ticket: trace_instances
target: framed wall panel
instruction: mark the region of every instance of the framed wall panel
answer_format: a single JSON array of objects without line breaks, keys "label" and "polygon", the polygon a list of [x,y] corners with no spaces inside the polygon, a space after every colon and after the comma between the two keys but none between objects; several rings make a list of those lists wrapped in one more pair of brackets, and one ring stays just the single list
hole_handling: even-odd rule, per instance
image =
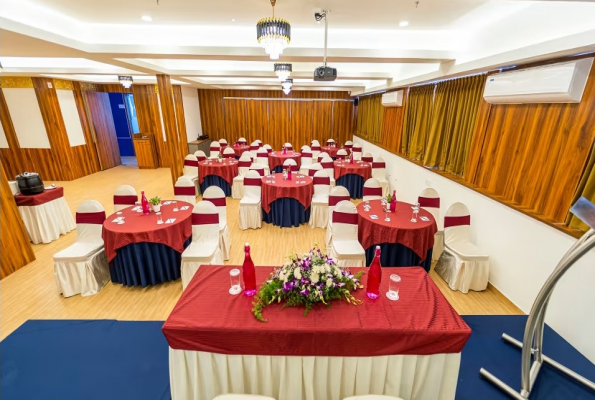
[{"label": "framed wall panel", "polygon": [[69,141],[71,147],[85,145],[86,143],[85,139],[73,92],[69,90],[57,90],[56,92]]},{"label": "framed wall panel", "polygon": [[18,141],[21,148],[42,149],[48,149],[51,147],[34,88],[4,88],[3,91]]}]

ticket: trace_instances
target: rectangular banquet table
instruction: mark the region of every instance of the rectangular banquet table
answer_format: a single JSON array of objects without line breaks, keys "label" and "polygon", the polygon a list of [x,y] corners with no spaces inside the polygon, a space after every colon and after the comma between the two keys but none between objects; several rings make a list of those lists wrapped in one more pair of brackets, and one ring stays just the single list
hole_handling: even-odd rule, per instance
[{"label": "rectangular banquet table", "polygon": [[[304,318],[302,308],[281,309],[281,305],[271,305],[262,312],[268,323],[256,321],[251,311],[253,299],[243,295],[233,296],[229,294],[229,272],[234,266],[202,266],[197,272],[164,325],[163,330],[170,347],[170,384],[173,400],[196,398],[207,400],[224,393],[248,393],[272,396],[280,400],[339,400],[347,396],[367,394],[381,394],[397,396],[406,400],[421,399],[453,400],[455,395],[461,351],[471,333],[470,329],[446,300],[424,270],[418,267],[400,268],[398,272],[402,279],[399,302],[389,301],[385,295],[391,270],[383,270],[380,299],[368,300],[362,288],[353,294],[364,302],[361,306],[354,306],[342,301],[332,301],[330,310],[319,304]],[[257,284],[267,279],[273,267],[257,267],[256,272]],[[361,268],[350,268],[355,273]]]}]

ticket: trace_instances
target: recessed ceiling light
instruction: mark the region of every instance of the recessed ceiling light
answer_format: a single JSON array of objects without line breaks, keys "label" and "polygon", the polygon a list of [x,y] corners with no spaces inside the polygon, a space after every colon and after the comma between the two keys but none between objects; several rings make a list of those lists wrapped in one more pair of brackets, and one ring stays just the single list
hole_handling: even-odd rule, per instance
[{"label": "recessed ceiling light", "polygon": [[142,20],[147,22],[151,22],[152,21],[152,17],[148,15],[145,15],[141,17]]},{"label": "recessed ceiling light", "polygon": [[405,27],[409,25],[409,22],[407,21],[401,21],[399,24],[400,27]]},{"label": "recessed ceiling light", "polygon": [[234,22],[235,22],[235,18],[232,18],[231,21]]}]

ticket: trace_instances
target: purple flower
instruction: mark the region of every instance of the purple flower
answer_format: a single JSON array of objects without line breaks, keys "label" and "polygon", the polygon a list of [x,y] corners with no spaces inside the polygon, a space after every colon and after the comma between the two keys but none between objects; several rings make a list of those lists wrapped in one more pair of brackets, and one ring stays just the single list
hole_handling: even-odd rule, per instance
[{"label": "purple flower", "polygon": [[293,290],[294,286],[294,282],[285,282],[283,285],[283,290],[286,292]]},{"label": "purple flower", "polygon": [[345,286],[345,283],[342,282],[337,284],[338,287],[342,287]]},{"label": "purple flower", "polygon": [[309,294],[309,290],[306,288],[304,289],[298,293],[302,294],[302,295],[307,297]]}]

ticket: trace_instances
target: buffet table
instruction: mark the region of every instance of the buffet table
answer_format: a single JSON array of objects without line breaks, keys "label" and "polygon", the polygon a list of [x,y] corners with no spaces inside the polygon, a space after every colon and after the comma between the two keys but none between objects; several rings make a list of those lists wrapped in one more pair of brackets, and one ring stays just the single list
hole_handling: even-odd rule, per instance
[{"label": "buffet table", "polygon": [[[351,395],[378,394],[397,396],[407,400],[454,400],[462,350],[471,333],[470,329],[447,301],[423,269],[416,267],[398,269],[402,279],[398,301],[391,301],[386,298],[391,270],[383,269],[380,299],[368,300],[363,289],[352,293],[364,303],[356,307],[343,301],[333,301],[330,310],[319,303],[305,318],[303,308],[283,308],[279,305],[270,305],[262,315],[269,320],[265,323],[256,320],[251,311],[253,299],[242,294],[235,296],[229,294],[229,270],[238,266],[215,266],[203,265],[197,272],[163,326],[163,332],[170,346],[170,386],[173,400],[190,399],[210,400],[223,393],[242,393],[266,395],[281,400],[339,400]],[[269,277],[272,267],[256,267],[257,286]],[[350,268],[354,274],[362,268]]]}]

